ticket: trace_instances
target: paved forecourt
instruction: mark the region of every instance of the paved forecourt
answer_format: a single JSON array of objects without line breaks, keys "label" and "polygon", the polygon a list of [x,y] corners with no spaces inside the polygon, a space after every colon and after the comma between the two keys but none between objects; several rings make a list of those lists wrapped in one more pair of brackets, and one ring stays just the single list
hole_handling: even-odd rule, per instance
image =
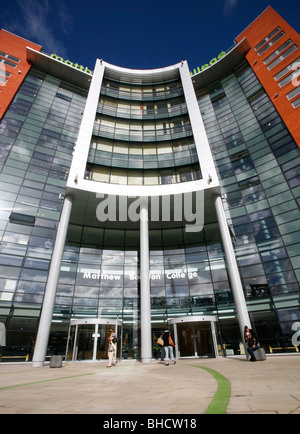
[{"label": "paved forecourt", "polygon": [[0,363],[0,414],[100,414],[108,416],[121,415],[190,415],[209,414],[289,413],[300,414],[300,355],[286,355],[282,356],[269,356],[266,361],[251,363],[244,358],[239,357],[211,359],[188,359],[178,360],[176,365],[164,366],[159,360],[148,364],[125,360],[117,363],[116,367],[106,368],[106,362],[82,362],[66,363],[60,368],[49,368],[49,364],[41,368],[32,368],[31,364]]}]

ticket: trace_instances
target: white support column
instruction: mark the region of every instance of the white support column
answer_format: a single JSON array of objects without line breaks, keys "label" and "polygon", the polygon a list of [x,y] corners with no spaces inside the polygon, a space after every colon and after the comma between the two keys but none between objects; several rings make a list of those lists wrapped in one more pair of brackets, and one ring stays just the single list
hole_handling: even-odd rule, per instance
[{"label": "white support column", "polygon": [[52,320],[54,306],[57,287],[65,243],[72,206],[72,196],[68,196],[64,199],[64,203],[58,229],[49,272],[48,279],[45,291],[44,299],[36,342],[34,352],[32,364],[33,367],[43,367],[46,355]]},{"label": "white support column", "polygon": [[236,260],[234,251],[228,226],[223,206],[221,197],[217,194],[215,197],[215,206],[220,230],[229,276],[233,295],[236,308],[242,341],[244,342],[244,327],[247,325],[250,329],[251,325],[243,289],[241,280]]},{"label": "white support column", "polygon": [[140,297],[141,301],[141,353],[142,363],[151,363],[152,359],[152,345],[151,322],[151,308],[150,293],[149,270],[149,241],[148,218],[148,198],[146,197],[143,201],[140,207],[140,289],[141,293]]},{"label": "white support column", "polygon": [[178,342],[179,344],[178,338],[178,334],[177,325],[178,324],[174,323],[174,331],[175,347],[175,358],[178,359],[180,358],[180,352]]},{"label": "white support column", "polygon": [[95,324],[95,334],[94,338],[93,353],[93,359],[94,363],[96,361],[97,351],[98,335],[98,329],[99,325],[97,324]]},{"label": "white support column", "polygon": [[215,323],[214,321],[210,321],[211,333],[212,334],[213,346],[216,359],[217,358],[219,357],[218,347],[216,333]]},{"label": "white support column", "polygon": [[202,175],[204,181],[209,183],[210,187],[214,187],[219,185],[219,183],[213,158],[203,121],[192,80],[187,62],[185,60],[179,68],[183,89],[191,126],[192,127],[194,142],[196,147]]}]

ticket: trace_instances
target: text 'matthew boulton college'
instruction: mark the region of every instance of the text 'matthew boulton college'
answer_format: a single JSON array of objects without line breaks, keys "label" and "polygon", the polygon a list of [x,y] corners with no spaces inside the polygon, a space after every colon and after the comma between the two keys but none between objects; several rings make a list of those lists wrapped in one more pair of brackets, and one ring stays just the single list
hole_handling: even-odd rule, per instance
[{"label": "text 'matthew boulton college'", "polygon": [[243,331],[245,325],[254,329],[267,354],[299,352],[300,330],[300,35],[273,9],[269,7],[236,37],[232,48],[219,54],[206,65],[189,66],[186,61],[154,70],[131,70],[96,59],[94,71],[56,54],[45,54],[40,46],[4,30],[0,31],[0,308],[1,362],[26,361],[40,367],[54,354],[61,354],[68,360],[102,360],[107,358],[107,339],[110,327],[115,329],[120,339],[117,356],[149,363],[161,353],[155,342],[163,329],[169,325],[176,342],[176,357],[221,357],[244,354]]}]

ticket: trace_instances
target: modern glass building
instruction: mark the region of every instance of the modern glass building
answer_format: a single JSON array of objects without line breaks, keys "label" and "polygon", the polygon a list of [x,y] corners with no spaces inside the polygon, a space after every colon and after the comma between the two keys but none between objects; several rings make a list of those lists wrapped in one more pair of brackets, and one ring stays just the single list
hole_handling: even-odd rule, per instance
[{"label": "modern glass building", "polygon": [[177,357],[213,357],[244,354],[243,329],[246,324],[254,329],[267,353],[299,352],[298,331],[300,327],[299,291],[300,269],[300,159],[299,100],[300,37],[272,8],[268,8],[236,38],[234,47],[206,64],[191,71],[186,61],[156,70],[131,70],[112,65],[98,58],[93,73],[82,66],[42,52],[41,47],[2,30],[0,34],[0,135],[1,144],[0,269],[0,321],[6,328],[6,346],[2,346],[2,361],[27,360],[40,367],[52,354],[63,354],[69,360],[99,360],[106,358],[108,329],[113,327],[119,335],[118,356],[149,362],[160,354],[155,341],[166,324],[171,327],[175,336]]}]

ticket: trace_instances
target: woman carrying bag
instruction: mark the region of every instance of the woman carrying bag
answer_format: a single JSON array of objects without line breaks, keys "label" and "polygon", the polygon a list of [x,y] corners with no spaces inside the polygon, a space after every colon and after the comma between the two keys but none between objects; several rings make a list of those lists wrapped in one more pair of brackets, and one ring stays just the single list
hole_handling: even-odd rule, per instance
[{"label": "woman carrying bag", "polygon": [[165,366],[169,366],[169,354],[172,361],[172,364],[174,365],[177,363],[176,362],[174,358],[174,352],[173,347],[174,349],[175,345],[171,336],[171,334],[169,328],[166,328],[162,337],[164,344],[165,358],[164,356],[165,362]]},{"label": "woman carrying bag", "polygon": [[163,339],[164,331],[162,331],[161,334],[156,343],[161,347],[161,361],[164,361],[165,352],[164,349],[164,343]]},{"label": "woman carrying bag", "polygon": [[115,358],[116,348],[116,346],[114,342],[115,338],[114,332],[111,328],[110,333],[110,335],[108,339],[109,344],[108,347],[108,365],[105,367],[111,367],[113,362],[113,366],[115,366],[117,362]]}]

